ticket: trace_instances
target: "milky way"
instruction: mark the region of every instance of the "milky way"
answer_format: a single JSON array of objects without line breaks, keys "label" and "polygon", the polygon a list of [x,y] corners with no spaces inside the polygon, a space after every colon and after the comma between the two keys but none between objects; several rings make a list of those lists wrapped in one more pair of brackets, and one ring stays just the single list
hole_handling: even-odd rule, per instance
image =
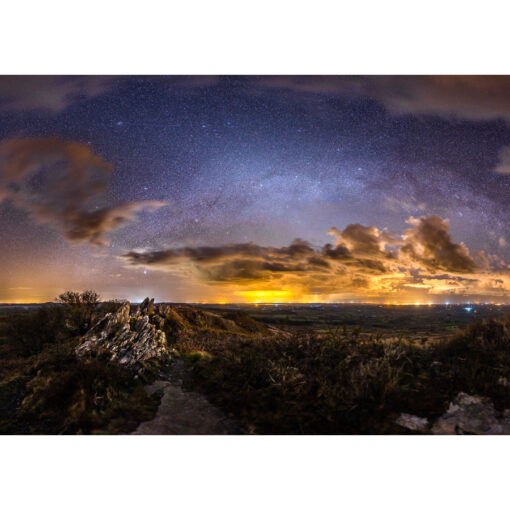
[{"label": "milky way", "polygon": [[[319,299],[370,299],[402,301],[398,295],[432,301],[480,299],[506,301],[509,252],[510,179],[507,147],[510,143],[510,81],[506,78],[482,78],[328,77],[192,77],[0,77],[0,143],[13,144],[12,140],[54,140],[81,145],[113,168],[104,187],[64,212],[48,201],[41,213],[41,191],[53,183],[42,182],[38,174],[20,188],[16,182],[7,182],[5,153],[0,161],[4,188],[0,188],[0,301],[47,301],[66,289],[94,288],[107,298],[138,299],[150,294],[157,299],[179,301],[242,300],[246,292],[263,292],[268,279],[232,282],[226,287],[189,269],[194,260],[171,272],[145,264],[130,264],[125,254],[248,244],[274,249],[289,246],[299,237],[318,253],[335,240],[329,233],[332,226],[341,233],[350,223],[373,227],[397,241],[389,250],[402,266],[387,268],[392,274],[402,272],[414,290],[386,286],[383,293],[362,285],[357,289],[350,284],[361,277],[357,272],[343,290],[344,280],[338,279],[338,286],[309,284],[307,299],[316,292]],[[453,250],[467,250],[476,270],[470,275],[449,268],[442,275],[404,261],[405,250],[398,252],[411,217],[447,219]],[[285,292],[295,290],[296,271],[290,280],[272,280],[267,292]],[[446,287],[440,297],[430,278],[440,281],[478,280],[476,285]],[[55,172],[52,161],[45,162],[38,173]]]}]

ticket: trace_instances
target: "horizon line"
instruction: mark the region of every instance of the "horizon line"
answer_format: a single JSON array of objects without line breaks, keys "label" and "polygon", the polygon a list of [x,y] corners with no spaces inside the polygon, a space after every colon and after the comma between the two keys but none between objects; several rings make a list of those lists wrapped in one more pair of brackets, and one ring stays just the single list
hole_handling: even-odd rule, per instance
[{"label": "horizon line", "polygon": [[[482,302],[469,301],[457,302],[408,302],[404,303],[386,302],[352,301],[324,302],[251,302],[208,302],[186,301],[155,301],[155,303],[165,304],[186,305],[218,306],[235,305],[252,306],[269,305],[273,306],[288,305],[366,305],[393,306],[457,306],[470,305],[485,306],[489,305],[500,306],[510,306],[509,302],[490,302],[486,301]],[[48,305],[58,305],[62,304],[54,301],[36,301],[32,302],[0,302],[0,306],[11,306]],[[118,299],[117,301],[121,302],[126,301],[133,304],[140,304],[144,301],[134,301]],[[103,300],[98,303],[105,303],[113,300]]]}]

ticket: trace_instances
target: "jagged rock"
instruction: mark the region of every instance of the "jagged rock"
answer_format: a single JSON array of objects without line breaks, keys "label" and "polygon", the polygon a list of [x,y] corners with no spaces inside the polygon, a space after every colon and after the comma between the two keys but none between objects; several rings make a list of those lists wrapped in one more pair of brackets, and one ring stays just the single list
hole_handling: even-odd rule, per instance
[{"label": "jagged rock", "polygon": [[154,298],[150,299],[147,296],[142,303],[140,305],[138,310],[141,315],[149,315],[154,313],[155,311]]},{"label": "jagged rock", "polygon": [[162,329],[164,325],[165,321],[164,317],[163,317],[158,314],[154,314],[154,315],[150,317],[150,322],[158,329]]},{"label": "jagged rock", "polygon": [[234,335],[275,334],[275,332],[244,314],[233,314],[231,319],[206,311],[183,305],[173,306],[166,304],[155,304],[154,299],[147,298],[131,313],[130,302],[124,302],[116,312],[107,314],[97,322],[85,335],[76,350],[78,356],[104,356],[125,366],[141,368],[144,362],[154,359],[158,360],[168,356],[167,334],[172,338],[208,333]]},{"label": "jagged rock", "polygon": [[493,404],[489,398],[474,395],[474,396],[461,392],[457,396],[450,404],[447,412],[437,419],[432,428],[432,434],[510,434],[510,414],[507,409],[503,414],[498,416]]},{"label": "jagged rock", "polygon": [[170,309],[170,305],[162,303],[155,305],[155,313],[164,317],[169,309]]},{"label": "jagged rock", "polygon": [[117,312],[107,314],[88,331],[75,351],[78,356],[106,356],[111,360],[128,367],[140,367],[145,362],[155,359],[159,360],[167,358],[168,354],[165,333],[150,323],[149,316],[145,315],[141,316],[137,315],[130,317],[130,303],[125,301]]},{"label": "jagged rock", "polygon": [[413,431],[421,432],[425,432],[429,426],[429,422],[427,418],[422,418],[414,415],[403,413],[396,419],[396,424]]}]

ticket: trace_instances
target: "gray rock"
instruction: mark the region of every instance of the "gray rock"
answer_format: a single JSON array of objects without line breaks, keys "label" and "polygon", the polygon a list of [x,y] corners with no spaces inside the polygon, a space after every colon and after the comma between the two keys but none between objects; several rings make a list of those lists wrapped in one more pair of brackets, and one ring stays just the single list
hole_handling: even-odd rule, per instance
[{"label": "gray rock", "polygon": [[142,315],[149,315],[154,313],[155,311],[154,298],[150,299],[146,297],[139,307],[139,313]]},{"label": "gray rock", "polygon": [[130,303],[125,301],[117,312],[107,314],[94,325],[85,335],[75,351],[78,356],[104,356],[125,366],[143,370],[143,363],[153,359],[162,360],[168,358],[168,352],[165,333],[151,324],[148,316],[136,314],[130,316]]},{"label": "gray rock", "polygon": [[508,410],[500,415],[496,412],[493,404],[489,398],[474,395],[474,396],[461,392],[457,396],[450,404],[446,413],[436,420],[432,428],[432,434],[510,434],[510,418]]},{"label": "gray rock", "polygon": [[202,335],[211,328],[226,335],[252,335],[254,327],[257,334],[261,331],[271,335],[276,333],[251,319],[241,317],[241,324],[216,314],[197,309],[189,306],[171,306],[167,304],[155,304],[154,300],[147,297],[132,313],[129,301],[124,302],[116,313],[109,313],[99,320],[85,335],[75,351],[78,356],[105,357],[124,366],[131,367],[141,374],[144,370],[144,363],[150,360],[160,360],[172,356],[172,350],[167,347],[167,341],[163,326],[171,337],[185,337],[189,335]]},{"label": "gray rock", "polygon": [[396,424],[413,431],[425,432],[429,426],[429,422],[427,418],[422,418],[414,415],[403,413],[396,419]]}]

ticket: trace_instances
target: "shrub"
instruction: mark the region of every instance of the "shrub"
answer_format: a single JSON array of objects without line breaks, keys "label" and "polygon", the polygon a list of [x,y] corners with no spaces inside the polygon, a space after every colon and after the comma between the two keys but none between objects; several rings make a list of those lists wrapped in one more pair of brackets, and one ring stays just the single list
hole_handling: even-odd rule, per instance
[{"label": "shrub", "polygon": [[92,320],[100,300],[100,296],[94,291],[88,290],[81,293],[71,291],[67,291],[59,295],[55,300],[62,305],[66,318],[68,327],[76,334],[83,334],[90,328]]},{"label": "shrub", "polygon": [[403,412],[434,418],[445,412],[450,401],[461,391],[490,397],[498,409],[510,408],[510,394],[501,381],[510,380],[510,330],[508,321],[492,320],[475,325],[456,335],[434,343],[394,339],[384,340],[360,335],[358,331],[351,334],[337,330],[324,335],[309,333],[293,333],[274,338],[244,338],[234,337],[219,339],[212,336],[183,338],[174,346],[181,352],[191,369],[190,387],[208,394],[213,402],[230,411],[257,433],[402,433],[402,429],[394,425],[395,416]]},{"label": "shrub", "polygon": [[60,307],[48,306],[26,313],[18,314],[10,319],[6,328],[7,343],[17,355],[27,356],[39,353],[44,347],[47,344],[59,342],[64,338],[66,330],[65,325],[65,315],[63,311]]}]

